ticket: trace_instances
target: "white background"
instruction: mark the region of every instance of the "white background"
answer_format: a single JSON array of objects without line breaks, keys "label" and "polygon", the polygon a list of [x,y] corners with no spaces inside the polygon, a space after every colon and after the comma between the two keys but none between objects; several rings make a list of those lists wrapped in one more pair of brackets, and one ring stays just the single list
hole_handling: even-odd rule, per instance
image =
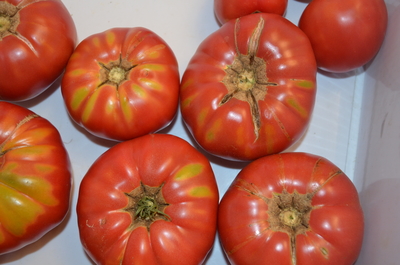
[{"label": "white background", "polygon": [[[79,42],[88,36],[115,27],[145,27],[155,32],[167,42],[173,50],[178,60],[181,75],[201,41],[211,33],[219,28],[213,12],[213,0],[147,0],[143,1],[133,0],[63,0],[76,24]],[[30,109],[51,121],[59,130],[70,156],[73,168],[74,187],[72,200],[71,211],[61,225],[46,235],[39,241],[13,253],[0,256],[0,264],[52,264],[79,265],[92,264],[91,260],[87,257],[80,243],[75,212],[79,183],[94,160],[115,143],[92,136],[75,124],[68,116],[62,99],[58,80],[51,88],[37,98],[19,104]],[[364,99],[373,93],[364,87],[365,70],[359,69],[347,74],[330,74],[318,73],[318,85],[316,105],[309,129],[301,140],[288,150],[309,152],[327,158],[338,166],[353,180],[356,164],[356,157],[360,142],[359,135],[362,134],[363,140],[369,133],[360,132],[360,122]],[[221,198],[239,170],[246,164],[228,162],[208,155],[217,178]],[[161,132],[176,135],[194,144],[184,127],[179,112],[172,124]],[[308,1],[289,0],[286,18],[297,24],[302,12]],[[223,255],[217,238],[214,247],[205,265],[219,265],[228,264]]]}]

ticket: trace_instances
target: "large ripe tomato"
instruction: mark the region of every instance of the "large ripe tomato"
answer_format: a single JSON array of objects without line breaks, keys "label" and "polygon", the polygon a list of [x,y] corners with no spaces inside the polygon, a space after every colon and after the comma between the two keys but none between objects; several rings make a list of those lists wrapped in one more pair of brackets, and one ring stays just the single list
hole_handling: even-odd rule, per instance
[{"label": "large ripe tomato", "polygon": [[183,119],[196,140],[204,149],[215,155],[234,160],[252,160],[270,154],[282,151],[294,143],[303,133],[308,125],[315,101],[316,89],[316,63],[312,49],[307,37],[299,28],[280,15],[257,13],[229,21],[203,41],[189,63],[182,79],[180,104]]},{"label": "large ripe tomato", "polygon": [[96,136],[121,141],[131,139],[148,133],[152,133],[168,125],[174,117],[178,108],[179,80],[178,64],[173,52],[167,44],[159,36],[147,29],[138,27],[136,28],[114,28],[88,37],[79,44],[68,63],[61,87],[64,100],[69,113],[77,123]]},{"label": "large ripe tomato", "polygon": [[214,10],[216,17],[221,24],[223,24],[230,20],[254,13],[260,13],[258,12],[267,13],[272,13],[280,15],[284,15],[288,4],[288,0],[214,0]]},{"label": "large ripe tomato", "polygon": [[335,165],[323,158],[305,153],[284,153],[264,157],[252,162],[240,172],[221,200],[218,218],[218,231],[225,253],[232,264],[241,265],[250,264],[299,265],[352,265],[358,256],[361,248],[364,227],[363,214],[360,204],[357,191],[349,178]]},{"label": "large ripe tomato", "polygon": [[201,264],[214,243],[216,231],[216,219],[219,197],[216,181],[209,161],[198,151],[187,142],[175,136],[160,134],[150,134],[116,145],[103,154],[91,167],[81,182],[77,206],[78,224],[82,243],[89,256],[98,264],[163,265],[188,265]]},{"label": "large ripe tomato", "polygon": [[24,0],[0,0],[0,98],[5,100],[14,101],[28,100],[38,95],[47,89],[60,75],[64,69],[70,56],[75,48],[77,36],[74,23],[68,11],[61,1],[57,0],[44,0],[40,1]]},{"label": "large ripe tomato", "polygon": [[67,152],[57,130],[49,121],[22,107],[6,102],[0,102],[0,254],[7,253],[18,249],[37,240],[60,223],[64,218],[69,209],[70,202],[71,180],[70,164]]},{"label": "large ripe tomato", "polygon": [[388,20],[388,16],[386,6],[384,0],[337,0],[333,1],[319,0],[313,0],[305,9],[299,21],[299,26],[308,36],[314,49],[318,67],[329,72],[348,72],[364,65],[370,61],[376,54],[380,48],[385,36]]}]

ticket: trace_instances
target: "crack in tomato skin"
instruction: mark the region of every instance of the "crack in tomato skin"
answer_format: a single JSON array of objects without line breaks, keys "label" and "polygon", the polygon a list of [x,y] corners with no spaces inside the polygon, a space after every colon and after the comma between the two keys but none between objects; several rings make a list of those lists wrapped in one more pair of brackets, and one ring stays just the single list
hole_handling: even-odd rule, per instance
[{"label": "crack in tomato skin", "polygon": [[240,19],[236,20],[234,33],[236,54],[237,54],[232,64],[227,66],[225,70],[226,74],[222,82],[229,92],[220,100],[219,106],[222,106],[234,98],[247,102],[249,106],[253,124],[255,137],[254,142],[258,141],[261,124],[261,115],[258,100],[264,100],[269,86],[277,86],[278,84],[273,82],[269,82],[266,73],[267,72],[265,60],[256,56],[261,36],[264,26],[264,19],[260,18],[258,25],[254,30],[249,42],[247,54],[241,54],[238,47],[237,37],[240,26]]}]

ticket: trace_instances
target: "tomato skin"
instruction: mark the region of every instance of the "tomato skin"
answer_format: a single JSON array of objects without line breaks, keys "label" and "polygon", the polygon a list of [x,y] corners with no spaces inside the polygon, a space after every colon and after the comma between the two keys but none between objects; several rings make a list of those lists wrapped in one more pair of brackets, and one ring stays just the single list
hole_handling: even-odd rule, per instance
[{"label": "tomato skin", "polygon": [[[217,184],[209,162],[202,154],[185,141],[173,135],[151,134],[120,143],[108,150],[94,162],[83,179],[80,186],[77,207],[78,223],[81,241],[89,256],[98,264],[185,264],[201,264],[214,243],[216,231],[216,218],[219,198]],[[153,221],[148,227],[143,225],[133,225],[139,218],[134,217],[126,210],[129,203],[128,194],[142,184],[153,187],[162,187],[162,195],[168,205],[164,211],[171,219]]]},{"label": "tomato skin", "polygon": [[[249,15],[236,20],[229,21],[203,41],[192,58],[183,74],[180,93],[180,106],[183,120],[199,145],[211,154],[231,160],[252,160],[267,155],[283,151],[299,139],[307,128],[314,106],[316,91],[316,75],[317,69],[313,51],[308,39],[300,29],[283,17],[275,14],[263,14],[259,13]],[[249,43],[255,32],[260,32],[259,45],[255,55],[261,67],[264,61],[267,69],[253,72],[266,76],[259,78],[273,84],[266,87],[254,87],[248,91],[235,87],[241,96],[246,95],[251,91],[252,103],[233,97],[222,105],[224,97],[232,93],[224,82],[238,58],[248,56],[250,47]],[[254,115],[251,110],[250,104],[258,107],[259,130],[255,129]],[[262,31],[255,29],[264,23]]]},{"label": "tomato skin", "polygon": [[[240,172],[221,200],[218,215],[218,232],[224,250],[230,262],[237,265],[266,263],[280,265],[310,265],[337,264],[350,265],[354,263],[360,252],[363,237],[364,225],[364,218],[357,191],[349,178],[333,164],[324,158],[305,153],[282,153],[261,158],[251,163]],[[308,219],[300,224],[303,230],[293,238],[289,233],[275,228],[285,225],[271,218],[274,214],[273,204],[268,204],[275,199],[286,201],[290,208],[300,209],[302,207],[306,209],[305,204],[298,200],[282,196],[286,192],[291,196],[296,193],[307,197],[311,206],[308,210]],[[277,208],[279,213],[285,212],[285,207]],[[297,227],[288,229],[293,232]]]},{"label": "tomato skin", "polygon": [[20,106],[1,101],[0,106],[0,222],[0,254],[11,252],[19,249],[39,239],[46,233],[61,223],[69,209],[72,177],[71,176],[71,167],[68,155],[57,129],[47,120]]},{"label": "tomato skin", "polygon": [[[92,134],[103,138],[120,141],[128,140],[149,133],[155,132],[167,126],[175,116],[178,107],[179,81],[178,63],[173,52],[164,40],[150,30],[140,27],[135,28],[114,28],[88,37],[78,45],[67,65],[65,74],[62,80],[61,89],[65,104],[72,119]],[[109,81],[104,73],[105,68],[114,69],[112,64],[116,65],[120,64],[124,67],[132,67],[125,75],[125,80],[118,84]]]},{"label": "tomato skin", "polygon": [[317,62],[319,68],[325,71],[337,73],[348,72],[364,65],[374,58],[379,50],[384,40],[388,22],[388,17],[386,5],[383,0],[337,0],[333,1],[317,0],[313,0],[305,9],[299,21],[299,27],[306,33],[310,40],[314,50]]},{"label": "tomato skin", "polygon": [[222,25],[230,20],[254,13],[260,13],[258,12],[278,14],[282,16],[286,12],[288,1],[286,0],[214,0],[214,10],[216,17]]},{"label": "tomato skin", "polygon": [[67,62],[75,47],[77,39],[77,35],[75,25],[68,11],[62,2],[58,0],[48,1],[36,1],[34,2],[26,0],[2,0],[0,3],[8,3],[21,9],[17,12],[19,15],[19,25],[15,30],[18,35],[12,34],[6,36],[0,39],[0,64],[3,68],[0,72],[0,98],[4,100],[13,101],[19,101],[28,100],[35,97],[47,89],[61,74],[66,66]]}]

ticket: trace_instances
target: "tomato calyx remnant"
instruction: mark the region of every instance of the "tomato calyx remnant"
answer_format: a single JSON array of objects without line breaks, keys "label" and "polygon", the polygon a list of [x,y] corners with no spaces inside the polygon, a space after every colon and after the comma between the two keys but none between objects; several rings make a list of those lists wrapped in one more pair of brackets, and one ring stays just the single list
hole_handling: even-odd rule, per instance
[{"label": "tomato calyx remnant", "polygon": [[100,68],[100,79],[101,81],[99,87],[104,86],[102,85],[109,84],[114,85],[118,89],[121,84],[126,80],[129,73],[136,65],[134,65],[126,59],[121,58],[121,55],[119,59],[119,60],[111,62],[107,64],[106,64],[99,62]]},{"label": "tomato calyx remnant", "polygon": [[264,59],[256,56],[261,35],[264,25],[264,20],[261,18],[250,39],[247,54],[241,54],[238,48],[237,37],[240,21],[239,17],[235,24],[235,43],[237,55],[232,64],[225,69],[226,74],[222,82],[229,92],[224,96],[218,106],[222,106],[233,98],[247,102],[249,104],[254,127],[255,139],[257,141],[261,125],[260,112],[258,104],[258,100],[263,100],[267,94],[268,86],[277,86],[277,83],[269,82],[266,73],[266,63]]},{"label": "tomato calyx remnant", "polygon": [[145,226],[149,232],[150,226],[154,221],[161,220],[169,221],[171,218],[164,212],[165,208],[169,205],[165,200],[162,194],[162,188],[164,184],[158,187],[152,187],[141,183],[141,185],[129,193],[125,193],[129,200],[128,205],[123,210],[131,214],[132,220],[132,227]]},{"label": "tomato calyx remnant", "polygon": [[0,2],[0,41],[5,37],[12,34],[16,34],[16,30],[20,20],[19,13],[18,14],[19,9],[15,6],[7,2],[2,1],[4,2]]}]

